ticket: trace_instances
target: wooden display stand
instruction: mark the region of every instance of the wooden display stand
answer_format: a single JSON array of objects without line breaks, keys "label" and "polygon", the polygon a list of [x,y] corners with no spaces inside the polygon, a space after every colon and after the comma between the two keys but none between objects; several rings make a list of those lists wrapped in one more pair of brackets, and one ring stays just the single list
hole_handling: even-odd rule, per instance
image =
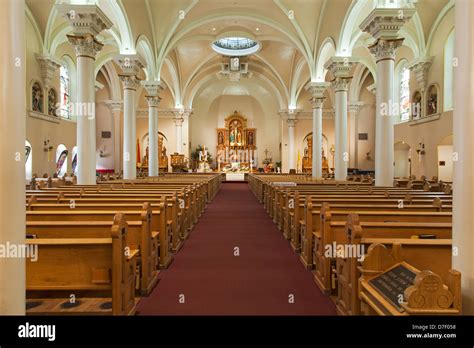
[{"label": "wooden display stand", "polygon": [[359,296],[361,303],[361,315],[393,315],[397,316],[412,315],[461,315],[461,273],[450,269],[447,284],[443,284],[442,278],[437,274],[428,270],[421,271],[401,260],[401,244],[394,244],[391,253],[383,244],[374,244],[369,247],[368,253],[359,269],[361,276],[359,280]]},{"label": "wooden display stand", "polygon": [[182,154],[175,153],[170,155],[171,161],[172,172],[182,172],[184,167],[185,169],[186,167],[186,165],[185,156]]}]

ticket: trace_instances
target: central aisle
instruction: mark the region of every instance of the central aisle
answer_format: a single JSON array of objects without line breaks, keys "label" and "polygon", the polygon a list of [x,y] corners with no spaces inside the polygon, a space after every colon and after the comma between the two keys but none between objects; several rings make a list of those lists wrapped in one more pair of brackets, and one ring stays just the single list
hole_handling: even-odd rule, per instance
[{"label": "central aisle", "polygon": [[[138,306],[138,313],[144,315],[332,315],[336,312],[332,301],[321,293],[314,282],[311,272],[305,270],[298,258],[266,212],[251,192],[247,184],[239,183],[225,183],[214,200],[208,207],[175,259],[168,269],[161,272],[159,282],[150,296],[141,300]],[[239,257],[233,254],[238,247]],[[289,303],[292,295],[295,303]]]}]

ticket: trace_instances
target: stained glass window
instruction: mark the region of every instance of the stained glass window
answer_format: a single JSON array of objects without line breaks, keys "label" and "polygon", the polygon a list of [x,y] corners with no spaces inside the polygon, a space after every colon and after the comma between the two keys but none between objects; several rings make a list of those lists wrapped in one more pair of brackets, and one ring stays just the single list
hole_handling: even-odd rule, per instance
[{"label": "stained glass window", "polygon": [[410,70],[405,67],[401,70],[400,79],[400,122],[408,121],[410,117],[410,90],[409,86],[410,76]]},{"label": "stained glass window", "polygon": [[60,104],[61,116],[65,118],[70,118],[70,79],[68,67],[62,66],[60,68],[60,95],[61,99]]}]

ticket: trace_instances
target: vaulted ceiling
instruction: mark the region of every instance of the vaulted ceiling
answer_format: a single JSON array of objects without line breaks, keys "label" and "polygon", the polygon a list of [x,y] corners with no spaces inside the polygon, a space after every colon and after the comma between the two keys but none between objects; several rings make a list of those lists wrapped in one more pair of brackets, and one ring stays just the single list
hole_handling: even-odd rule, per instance
[{"label": "vaulted ceiling", "polygon": [[[360,31],[359,24],[375,6],[405,6],[416,7],[418,13],[403,29],[405,44],[412,52],[414,57],[428,55],[433,33],[442,19],[454,7],[454,0],[245,0],[67,0],[72,3],[97,3],[112,21],[114,26],[98,38],[107,45],[97,58],[97,70],[118,54],[139,53],[147,63],[146,72],[147,79],[165,80],[176,105],[192,106],[193,99],[202,89],[216,81],[222,57],[211,49],[211,43],[222,34],[239,32],[260,42],[263,48],[249,59],[249,68],[255,81],[276,95],[282,107],[296,104],[308,80],[325,80],[324,64],[332,55],[349,56],[355,51],[366,56],[364,60],[369,69],[374,70],[375,63],[369,53],[357,48],[366,45],[373,39]],[[26,0],[28,18],[35,28],[37,39],[45,52],[59,57],[68,50],[65,35],[71,30],[65,20],[59,16],[54,6],[63,0]]]}]

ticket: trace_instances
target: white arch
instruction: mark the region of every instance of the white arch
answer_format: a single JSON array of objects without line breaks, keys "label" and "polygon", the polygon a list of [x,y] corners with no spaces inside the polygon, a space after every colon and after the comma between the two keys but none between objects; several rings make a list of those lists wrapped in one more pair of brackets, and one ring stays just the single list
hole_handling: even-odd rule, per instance
[{"label": "white arch", "polygon": [[183,103],[181,92],[181,86],[178,72],[175,66],[173,61],[167,57],[166,59],[165,57],[165,62],[171,75],[172,83],[169,87],[172,92],[172,93],[174,100],[175,105],[182,105]]},{"label": "white arch", "polygon": [[331,37],[327,37],[323,42],[320,48],[316,65],[316,78],[315,76],[317,82],[324,82],[327,71],[324,67],[325,63],[329,60],[329,58],[336,54],[336,49],[334,41]]},{"label": "white arch", "polygon": [[156,79],[156,68],[155,59],[151,43],[148,38],[144,35],[140,35],[140,36],[137,42],[137,53],[145,59],[147,66],[145,69],[147,79],[152,80]]}]

